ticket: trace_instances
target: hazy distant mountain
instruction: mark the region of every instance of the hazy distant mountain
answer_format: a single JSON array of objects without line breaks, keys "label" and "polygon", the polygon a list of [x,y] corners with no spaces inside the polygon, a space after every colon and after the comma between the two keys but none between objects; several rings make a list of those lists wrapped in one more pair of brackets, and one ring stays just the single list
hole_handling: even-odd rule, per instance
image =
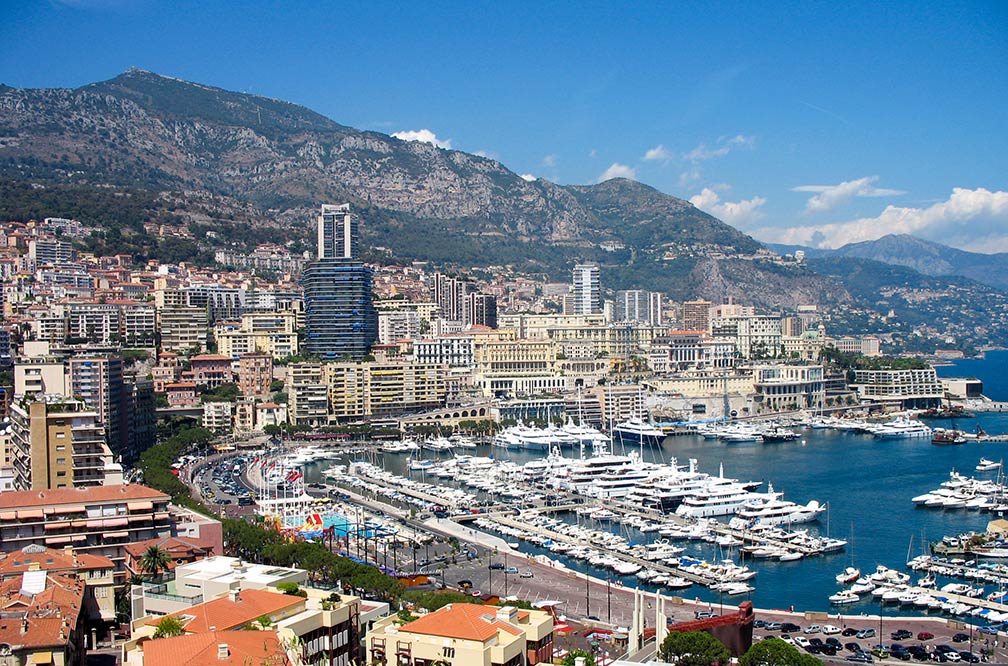
[{"label": "hazy distant mountain", "polygon": [[843,288],[806,270],[753,259],[760,245],[751,238],[681,200],[635,182],[617,179],[597,185],[563,187],[544,180],[527,181],[494,160],[343,126],[308,109],[282,101],[222,90],[134,69],[110,80],[73,89],[0,89],[0,176],[19,181],[127,186],[144,190],[171,191],[176,212],[185,212],[185,197],[255,207],[242,216],[304,228],[307,239],[314,208],[321,202],[351,201],[360,212],[367,241],[391,249],[397,256],[472,266],[510,263],[565,279],[573,262],[588,259],[602,263],[607,288],[659,288],[674,298],[703,296],[717,301],[731,295],[763,307],[787,307],[806,302],[836,303],[850,299]]},{"label": "hazy distant mountain", "polygon": [[875,240],[849,244],[834,250],[770,244],[766,246],[777,252],[792,253],[797,249],[803,249],[809,258],[820,257],[843,256],[875,260],[884,263],[912,268],[920,273],[933,276],[960,275],[1003,290],[1008,290],[1008,253],[986,254],[965,251],[905,234],[890,234]]}]

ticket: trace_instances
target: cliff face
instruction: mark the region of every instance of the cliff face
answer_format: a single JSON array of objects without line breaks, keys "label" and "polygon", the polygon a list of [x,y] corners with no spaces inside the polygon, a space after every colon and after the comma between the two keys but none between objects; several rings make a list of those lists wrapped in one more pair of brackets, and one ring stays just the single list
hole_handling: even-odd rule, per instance
[{"label": "cliff face", "polygon": [[[369,239],[392,249],[398,256],[475,265],[510,263],[560,276],[577,260],[594,260],[608,266],[607,287],[661,289],[674,298],[736,294],[757,306],[790,306],[825,298],[844,301],[848,295],[832,281],[803,271],[770,270],[752,258],[761,246],[751,238],[685,202],[633,181],[617,179],[596,185],[563,187],[544,180],[526,181],[495,160],[343,126],[308,109],[278,100],[232,92],[132,69],[114,79],[74,89],[17,89],[0,86],[0,176],[14,180],[128,186],[170,192],[174,200],[216,198],[254,207],[263,217],[293,226],[304,225],[319,202],[350,201],[361,211]],[[598,245],[607,240],[624,247],[617,252],[603,252]]]}]

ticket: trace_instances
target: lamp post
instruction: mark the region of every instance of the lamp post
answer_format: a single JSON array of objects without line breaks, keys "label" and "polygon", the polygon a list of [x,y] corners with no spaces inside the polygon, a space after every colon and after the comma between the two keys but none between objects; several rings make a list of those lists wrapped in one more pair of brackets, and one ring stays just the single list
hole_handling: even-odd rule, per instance
[{"label": "lamp post", "polygon": [[504,593],[506,598],[508,592],[508,580],[507,557],[507,553],[505,550],[504,555]]}]

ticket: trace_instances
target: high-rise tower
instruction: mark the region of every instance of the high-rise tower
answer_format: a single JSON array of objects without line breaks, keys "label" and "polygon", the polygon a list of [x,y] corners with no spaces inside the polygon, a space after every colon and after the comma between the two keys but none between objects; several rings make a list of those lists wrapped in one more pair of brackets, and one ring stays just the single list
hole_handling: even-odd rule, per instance
[{"label": "high-rise tower", "polygon": [[574,298],[573,314],[593,314],[602,312],[602,306],[600,288],[600,274],[599,267],[594,264],[578,264],[573,268],[572,290]]},{"label": "high-rise tower", "polygon": [[373,303],[372,290],[373,280],[371,270],[357,259],[357,221],[351,213],[349,204],[323,205],[318,220],[318,259],[308,264],[303,272],[300,280],[304,290],[305,319],[307,331],[306,351],[325,360],[359,360],[366,356],[377,337],[377,316]]}]

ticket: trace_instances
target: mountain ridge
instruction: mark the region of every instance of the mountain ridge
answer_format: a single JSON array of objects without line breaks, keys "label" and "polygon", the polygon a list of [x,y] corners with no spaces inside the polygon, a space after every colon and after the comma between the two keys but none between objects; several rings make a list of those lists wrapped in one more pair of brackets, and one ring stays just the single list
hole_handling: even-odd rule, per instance
[{"label": "mountain ridge", "polygon": [[961,276],[1008,292],[1008,253],[980,253],[963,250],[913,236],[909,234],[888,234],[874,240],[851,243],[835,249],[829,249],[773,244],[766,244],[770,249],[787,255],[797,250],[803,250],[809,258],[835,257],[840,256],[874,260],[883,263],[911,268],[924,275],[931,276]]}]

